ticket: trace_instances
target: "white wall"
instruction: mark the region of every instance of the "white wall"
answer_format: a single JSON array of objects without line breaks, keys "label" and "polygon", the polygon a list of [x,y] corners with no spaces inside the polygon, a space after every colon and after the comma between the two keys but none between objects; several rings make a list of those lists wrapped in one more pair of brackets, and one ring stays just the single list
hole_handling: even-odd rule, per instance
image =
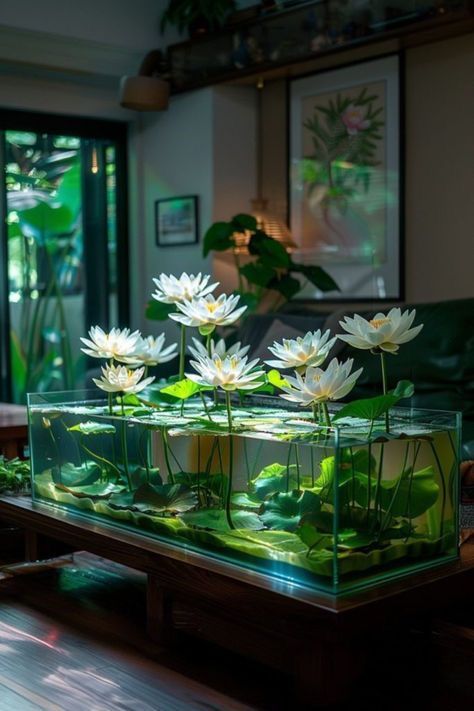
[{"label": "white wall", "polygon": [[474,176],[474,35],[465,36],[407,51],[406,68],[406,265],[407,301],[430,301],[474,296],[474,205],[473,198]]},{"label": "white wall", "polygon": [[[212,221],[213,167],[212,159],[213,147],[213,89],[205,89],[200,91],[175,97],[168,111],[161,114],[143,115],[136,127],[133,138],[133,172],[130,176],[133,191],[131,197],[131,240],[133,272],[132,283],[132,324],[152,333],[162,329],[162,325],[144,320],[145,306],[153,289],[153,277],[162,273],[180,273],[184,271],[195,273],[209,270],[209,260],[202,259],[202,242],[194,246],[157,247],[155,243],[155,228],[154,201],[160,198],[195,194],[199,196],[200,227],[201,235]],[[174,334],[176,330],[173,324],[166,324],[167,333]]]},{"label": "white wall", "polygon": [[15,28],[50,33],[77,39],[81,39],[136,49],[143,52],[156,46],[159,35],[159,19],[163,10],[167,5],[167,0],[80,0],[13,0],[9,2],[5,0],[0,3],[0,23]]}]

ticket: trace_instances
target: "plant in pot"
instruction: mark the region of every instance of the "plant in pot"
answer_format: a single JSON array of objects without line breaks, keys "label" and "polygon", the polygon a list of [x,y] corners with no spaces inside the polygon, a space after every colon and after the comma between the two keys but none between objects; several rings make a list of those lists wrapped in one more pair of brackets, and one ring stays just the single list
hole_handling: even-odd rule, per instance
[{"label": "plant in pot", "polygon": [[161,29],[162,33],[166,29],[167,25],[175,26],[181,34],[186,27],[191,37],[198,36],[217,29],[222,26],[228,14],[235,9],[235,4],[234,0],[170,0],[169,4],[162,16],[161,21]]}]

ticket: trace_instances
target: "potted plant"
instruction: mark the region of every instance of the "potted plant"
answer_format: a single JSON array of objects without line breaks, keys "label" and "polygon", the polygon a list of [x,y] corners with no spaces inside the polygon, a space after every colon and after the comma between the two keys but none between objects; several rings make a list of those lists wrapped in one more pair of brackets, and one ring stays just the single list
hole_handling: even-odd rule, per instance
[{"label": "potted plant", "polygon": [[215,30],[222,26],[228,14],[235,9],[235,4],[234,0],[171,0],[161,19],[161,30],[163,33],[168,25],[176,27],[181,34],[184,29],[188,29],[190,36],[193,37]]}]

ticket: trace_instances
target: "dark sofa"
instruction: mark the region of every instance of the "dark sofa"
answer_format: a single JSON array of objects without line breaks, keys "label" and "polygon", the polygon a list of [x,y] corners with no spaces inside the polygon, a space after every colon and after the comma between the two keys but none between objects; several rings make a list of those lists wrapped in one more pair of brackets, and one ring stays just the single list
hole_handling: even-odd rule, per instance
[{"label": "dark sofa", "polygon": [[[394,386],[398,380],[407,379],[415,383],[415,393],[409,404],[415,407],[445,410],[457,410],[463,412],[463,459],[474,459],[474,298],[433,303],[408,305],[402,308],[416,308],[417,313],[415,323],[423,323],[424,327],[416,339],[401,347],[398,356],[387,355],[389,384]],[[243,342],[252,344],[251,353],[262,357],[271,357],[266,349],[276,337],[293,337],[311,330],[331,328],[332,333],[344,333],[338,324],[344,315],[353,315],[354,311],[348,308],[331,313],[303,311],[297,304],[287,305],[287,311],[280,313],[250,316],[244,323],[238,335]],[[380,392],[380,360],[369,351],[357,350],[339,340],[331,353],[341,359],[354,357],[358,366],[363,366],[364,370],[351,397],[369,397]],[[370,319],[377,311],[388,311],[383,304],[380,308],[364,311],[357,308],[357,313]]]}]

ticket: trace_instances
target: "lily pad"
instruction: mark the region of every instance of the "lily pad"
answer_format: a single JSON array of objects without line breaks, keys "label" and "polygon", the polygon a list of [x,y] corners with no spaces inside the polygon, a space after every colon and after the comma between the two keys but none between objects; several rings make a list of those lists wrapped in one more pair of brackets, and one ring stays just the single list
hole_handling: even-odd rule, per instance
[{"label": "lily pad", "polygon": [[309,491],[304,491],[302,495],[300,491],[293,491],[289,493],[278,493],[273,496],[269,500],[264,502],[261,517],[267,527],[278,530],[295,531],[300,523],[302,517],[306,514],[313,515],[320,510],[321,502],[318,495]]},{"label": "lily pad", "polygon": [[95,499],[108,498],[111,494],[123,492],[124,488],[123,486],[112,483],[99,483],[83,486],[68,487],[62,484],[56,484],[56,488],[74,495],[79,498],[88,498]]},{"label": "lily pad", "polygon": [[[202,509],[202,510],[184,514],[180,517],[183,522],[190,526],[218,531],[228,531],[232,530],[229,525],[225,511],[221,509]],[[259,530],[265,528],[259,516],[253,512],[240,510],[232,510],[230,516],[235,529]]]},{"label": "lily pad", "polygon": [[262,507],[262,502],[255,496],[253,496],[245,492],[234,492],[231,496],[231,502],[233,506],[246,509],[253,511],[257,511]]},{"label": "lily pad", "polygon": [[412,518],[419,516],[431,507],[437,501],[439,494],[439,486],[435,479],[435,474],[432,465],[413,473],[409,470],[393,481],[382,481],[380,498],[382,507],[386,510],[390,510],[392,516],[404,516]]},{"label": "lily pad", "polygon": [[55,467],[52,471],[52,478],[55,483],[63,484],[67,487],[84,486],[92,484],[101,478],[102,472],[101,468],[97,463],[92,460],[86,460],[80,465],[76,465],[70,462],[63,463],[59,471],[59,467]]},{"label": "lily pad", "polygon": [[284,464],[274,463],[265,467],[251,482],[251,490],[259,499],[263,501],[270,495],[280,492],[284,492],[288,490],[296,489],[297,483],[296,472],[297,470],[296,465],[291,465],[287,468]]},{"label": "lily pad", "polygon": [[161,513],[167,512],[174,513],[179,513],[187,511],[197,505],[197,498],[195,493],[187,487],[180,484],[168,484],[160,486],[155,486],[146,482],[140,486],[135,493],[134,498],[134,506],[141,511],[153,511]]}]

